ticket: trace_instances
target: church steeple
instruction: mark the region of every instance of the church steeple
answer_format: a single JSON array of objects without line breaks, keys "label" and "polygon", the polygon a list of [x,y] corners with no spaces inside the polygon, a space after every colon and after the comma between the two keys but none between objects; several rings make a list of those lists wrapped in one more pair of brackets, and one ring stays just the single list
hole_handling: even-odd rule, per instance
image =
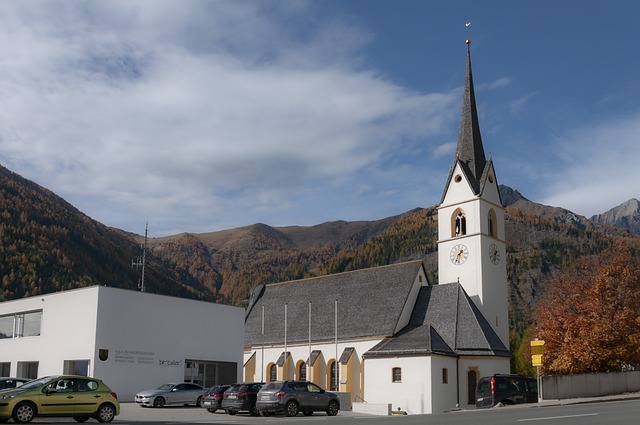
[{"label": "church steeple", "polygon": [[470,52],[470,41],[467,39],[467,58],[465,87],[463,101],[461,122],[456,152],[456,162],[460,161],[461,165],[475,192],[478,194],[480,189],[479,181],[483,173],[487,161],[484,152],[480,131],[473,83]]},{"label": "church steeple", "polygon": [[461,122],[456,154],[438,211],[438,278],[440,284],[459,282],[485,317],[505,346],[509,347],[508,310],[508,285],[506,263],[505,216],[492,158],[486,159],[480,133],[472,75],[469,42],[467,42],[467,53],[466,76]]}]

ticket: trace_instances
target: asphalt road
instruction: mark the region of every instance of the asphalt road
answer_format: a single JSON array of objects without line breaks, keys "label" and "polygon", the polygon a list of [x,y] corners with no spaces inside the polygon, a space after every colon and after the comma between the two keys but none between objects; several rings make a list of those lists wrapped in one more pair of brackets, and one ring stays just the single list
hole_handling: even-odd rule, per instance
[{"label": "asphalt road", "polygon": [[[112,422],[117,425],[144,425],[209,424],[232,425],[284,424],[345,425],[383,424],[422,425],[558,425],[635,425],[640,423],[640,398],[561,405],[557,404],[540,406],[536,404],[487,409],[469,410],[428,415],[382,416],[359,415],[349,411],[341,411],[335,418],[319,412],[307,417],[301,415],[291,418],[282,416],[260,417],[252,417],[245,413],[239,413],[233,416],[228,415],[222,411],[211,414],[202,408],[192,407],[167,407],[159,409],[142,408],[132,403],[122,403],[120,415]],[[32,423],[45,424],[76,423],[72,418],[53,419],[49,418],[36,418]],[[97,422],[92,419],[86,424]]]}]

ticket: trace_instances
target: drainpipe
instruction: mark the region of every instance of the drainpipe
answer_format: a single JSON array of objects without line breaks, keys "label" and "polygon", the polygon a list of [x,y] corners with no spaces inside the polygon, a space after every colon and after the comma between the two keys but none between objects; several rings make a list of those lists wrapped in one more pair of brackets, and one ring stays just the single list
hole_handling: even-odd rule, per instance
[{"label": "drainpipe", "polygon": [[459,372],[459,363],[460,357],[456,355],[456,389],[457,399],[456,408],[460,408],[460,395],[459,391],[460,387]]}]

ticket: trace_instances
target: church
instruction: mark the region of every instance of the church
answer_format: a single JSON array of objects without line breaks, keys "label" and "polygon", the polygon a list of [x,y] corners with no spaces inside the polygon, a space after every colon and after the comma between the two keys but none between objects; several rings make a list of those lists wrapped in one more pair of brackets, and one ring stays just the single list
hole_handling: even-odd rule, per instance
[{"label": "church", "polygon": [[266,382],[276,380],[307,380],[340,394],[343,409],[350,407],[355,411],[376,414],[387,414],[399,410],[411,414],[439,413],[453,409],[475,407],[475,386],[480,377],[510,371],[506,254],[504,213],[492,159],[487,160],[480,133],[472,75],[470,49],[467,41],[467,60],[461,122],[455,157],[438,209],[438,284],[430,283],[421,260],[331,275],[259,286],[253,290],[245,315],[244,380]]}]

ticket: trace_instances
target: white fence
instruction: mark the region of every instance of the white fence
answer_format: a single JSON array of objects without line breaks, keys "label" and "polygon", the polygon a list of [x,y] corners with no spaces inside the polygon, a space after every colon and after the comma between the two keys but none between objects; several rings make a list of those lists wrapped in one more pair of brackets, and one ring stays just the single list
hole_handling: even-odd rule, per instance
[{"label": "white fence", "polygon": [[542,391],[544,400],[606,396],[640,391],[640,371],[629,371],[631,372],[582,374],[576,375],[546,376],[542,378]]}]

